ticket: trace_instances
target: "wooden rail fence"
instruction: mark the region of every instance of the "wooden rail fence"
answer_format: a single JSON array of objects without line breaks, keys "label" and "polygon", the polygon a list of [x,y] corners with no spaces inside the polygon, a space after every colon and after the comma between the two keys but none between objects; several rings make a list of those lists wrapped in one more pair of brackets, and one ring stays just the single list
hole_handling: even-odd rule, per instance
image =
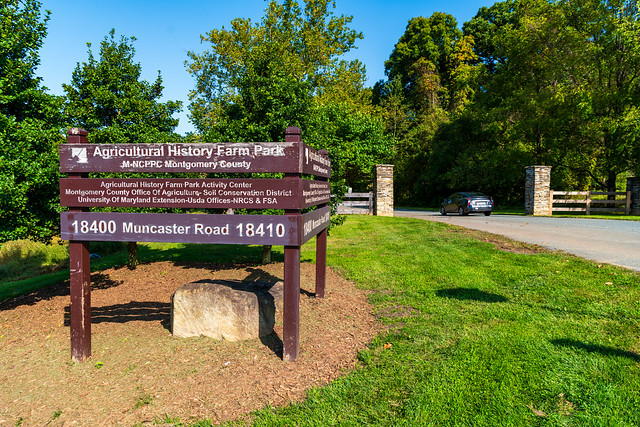
[{"label": "wooden rail fence", "polygon": [[373,204],[374,200],[373,196],[373,192],[363,193],[355,193],[349,192],[344,195],[344,200],[338,207],[338,214],[364,214],[373,215]]},{"label": "wooden rail fence", "polygon": [[[557,212],[585,212],[587,216],[594,212],[620,212],[629,215],[631,208],[631,191],[621,192],[606,192],[584,191],[558,191],[550,190],[550,213]],[[614,199],[602,198],[602,196],[614,196]],[[592,205],[608,205],[605,207],[595,207]],[[622,195],[624,198],[617,198]]]}]

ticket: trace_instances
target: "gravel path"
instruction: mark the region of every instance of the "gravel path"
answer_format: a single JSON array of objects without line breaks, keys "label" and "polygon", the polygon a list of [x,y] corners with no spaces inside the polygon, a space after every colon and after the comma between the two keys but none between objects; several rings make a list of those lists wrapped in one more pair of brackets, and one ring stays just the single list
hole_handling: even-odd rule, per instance
[{"label": "gravel path", "polygon": [[565,251],[591,260],[618,265],[636,271],[640,271],[640,221],[607,220],[580,218],[560,218],[507,215],[492,215],[488,217],[477,215],[460,216],[453,214],[442,216],[438,213],[400,209],[396,209],[394,215],[400,217],[410,217],[447,223],[473,229],[499,234],[515,240],[543,246],[552,249]]}]

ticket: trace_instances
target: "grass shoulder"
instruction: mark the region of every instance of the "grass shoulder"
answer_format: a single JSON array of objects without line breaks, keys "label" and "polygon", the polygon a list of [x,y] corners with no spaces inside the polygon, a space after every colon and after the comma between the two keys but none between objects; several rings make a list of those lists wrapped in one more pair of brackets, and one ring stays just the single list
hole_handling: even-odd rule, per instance
[{"label": "grass shoulder", "polygon": [[[573,218],[596,219],[618,220],[635,221],[640,221],[640,216],[636,215],[626,215],[622,213],[604,213],[587,215],[583,213],[576,212],[574,213],[554,213],[551,217],[564,218]],[[500,215],[518,215],[522,216],[526,215],[523,208],[518,207],[497,207],[492,212],[493,214]],[[395,208],[399,210],[431,212],[438,212],[439,208],[435,207],[400,206]]]}]

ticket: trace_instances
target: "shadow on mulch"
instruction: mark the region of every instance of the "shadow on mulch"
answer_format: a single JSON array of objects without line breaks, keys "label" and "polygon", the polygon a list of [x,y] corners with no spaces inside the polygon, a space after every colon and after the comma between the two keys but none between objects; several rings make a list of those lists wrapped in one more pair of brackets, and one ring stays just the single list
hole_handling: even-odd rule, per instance
[{"label": "shadow on mulch", "polygon": [[[166,329],[170,330],[170,314],[171,306],[169,303],[155,302],[142,302],[132,301],[128,303],[91,308],[91,320],[92,324],[107,323],[124,323],[136,321],[160,322]],[[64,326],[70,326],[70,304],[64,307]]]},{"label": "shadow on mulch", "polygon": [[[26,305],[31,306],[45,300],[60,296],[70,296],[69,285],[70,287],[69,279],[57,284],[40,289],[33,292],[0,302],[0,311],[9,310]],[[250,274],[243,280],[247,281],[268,280],[283,280],[259,268],[255,268],[255,263],[248,263],[245,265],[233,265],[234,268],[245,268]],[[91,290],[104,290],[121,285],[123,281],[115,281],[109,278],[109,276],[98,272],[91,274]],[[174,262],[175,267],[205,269],[212,271],[228,270],[229,266],[221,264],[193,263]],[[151,263],[143,263],[142,265]]]},{"label": "shadow on mulch", "polygon": [[272,333],[260,337],[260,341],[274,353],[278,358],[283,359],[283,342],[280,336],[274,330]]}]

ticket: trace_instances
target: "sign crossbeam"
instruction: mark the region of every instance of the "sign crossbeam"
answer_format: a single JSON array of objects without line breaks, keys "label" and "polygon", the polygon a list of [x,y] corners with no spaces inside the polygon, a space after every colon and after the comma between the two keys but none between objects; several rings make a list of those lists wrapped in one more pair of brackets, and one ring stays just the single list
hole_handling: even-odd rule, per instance
[{"label": "sign crossbeam", "polygon": [[[325,150],[317,151],[302,142],[299,128],[287,128],[286,142],[237,143],[139,144],[88,144],[86,130],[69,129],[67,143],[59,147],[60,171],[70,177],[60,179],[60,204],[71,209],[61,213],[61,239],[70,241],[71,283],[71,351],[73,360],[85,361],[91,354],[90,289],[89,241],[125,241],[263,245],[280,245],[285,247],[285,286],[283,347],[283,360],[295,361],[298,355],[299,341],[300,246],[316,235],[316,297],[324,297],[326,261],[326,232],[330,222],[330,187],[331,163]],[[89,207],[166,208],[220,208],[283,209],[286,215],[224,215],[200,214],[87,212]],[[224,174],[284,173],[285,179],[258,178],[88,178],[88,173],[114,173],[177,173]],[[316,206],[316,210],[303,214],[300,210]],[[312,175],[314,179],[303,179],[303,175]]]},{"label": "sign crossbeam", "polygon": [[235,215],[127,213],[75,212],[61,212],[61,240],[78,241],[168,242],[175,243],[222,244],[300,246],[305,243],[320,230],[327,227],[330,221],[330,212],[328,206],[306,214],[292,216],[278,215]]},{"label": "sign crossbeam", "polygon": [[85,179],[61,178],[60,183],[60,202],[62,206],[77,207],[152,207],[175,208],[236,208],[259,209],[301,209],[330,202],[330,184],[326,181],[304,179],[296,182],[279,179],[211,179],[185,178],[149,179],[117,178],[89,178]]},{"label": "sign crossbeam", "polygon": [[64,173],[85,172],[147,172],[158,173],[163,172],[248,173],[299,173],[330,178],[331,164],[329,158],[300,141],[288,142],[234,143],[136,144],[90,144],[82,143],[59,145],[60,163],[60,171]]}]

